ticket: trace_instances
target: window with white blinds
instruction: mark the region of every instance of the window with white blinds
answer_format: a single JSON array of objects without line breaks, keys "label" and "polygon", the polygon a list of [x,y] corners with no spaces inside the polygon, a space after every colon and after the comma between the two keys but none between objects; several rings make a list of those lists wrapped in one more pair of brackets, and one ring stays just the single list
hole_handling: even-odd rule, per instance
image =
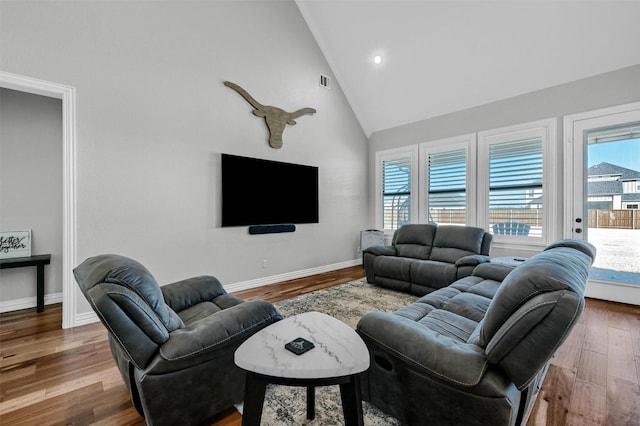
[{"label": "window with white blinds", "polygon": [[489,148],[489,221],[493,232],[497,234],[532,236],[540,236],[539,232],[530,232],[542,229],[543,205],[543,146],[541,137],[533,137],[524,139],[491,144]]},{"label": "window with white blinds", "polygon": [[478,133],[478,223],[496,236],[494,241],[498,243],[511,241],[539,245],[547,244],[555,235],[553,216],[554,212],[554,201],[550,195],[556,184],[556,162],[554,156],[547,155],[555,144],[557,132],[557,119],[547,119]]},{"label": "window with white blinds", "polygon": [[427,157],[428,183],[428,222],[440,224],[459,224],[464,225],[466,221],[466,198],[467,176],[467,150],[463,148],[449,151],[429,153]]},{"label": "window with white blinds", "polygon": [[385,230],[396,229],[406,223],[428,223],[476,226],[486,229],[495,235],[494,242],[505,247],[511,244],[543,247],[556,236],[554,216],[556,211],[551,188],[557,187],[557,156],[547,154],[556,146],[557,119],[552,118],[438,140],[424,142],[418,145],[376,152],[376,227],[383,226]]},{"label": "window with white blinds", "polygon": [[384,229],[395,229],[411,221],[411,199],[412,161],[411,157],[404,157],[395,159],[387,160],[382,160],[382,202],[383,206],[382,211],[382,221]]}]

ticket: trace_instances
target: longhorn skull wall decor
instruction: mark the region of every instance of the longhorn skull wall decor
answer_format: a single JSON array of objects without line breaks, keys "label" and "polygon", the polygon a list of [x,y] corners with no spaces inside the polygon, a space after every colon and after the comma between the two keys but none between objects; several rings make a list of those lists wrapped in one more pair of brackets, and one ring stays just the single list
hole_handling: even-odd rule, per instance
[{"label": "longhorn skull wall decor", "polygon": [[279,108],[272,106],[265,106],[256,101],[251,95],[238,85],[225,80],[224,85],[234,90],[238,93],[254,107],[253,114],[259,117],[264,117],[267,126],[270,134],[269,139],[269,145],[273,148],[277,149],[281,148],[283,143],[282,136],[284,129],[287,124],[292,126],[296,124],[295,119],[303,115],[312,115],[317,111],[312,108],[303,108],[293,112],[287,112]]}]

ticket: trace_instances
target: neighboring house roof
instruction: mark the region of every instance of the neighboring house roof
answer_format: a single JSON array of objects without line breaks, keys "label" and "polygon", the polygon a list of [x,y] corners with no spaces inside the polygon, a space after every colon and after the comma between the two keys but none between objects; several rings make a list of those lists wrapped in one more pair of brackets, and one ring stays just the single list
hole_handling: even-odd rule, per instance
[{"label": "neighboring house roof", "polygon": [[619,176],[621,180],[640,180],[640,172],[622,167],[611,164],[609,163],[603,162],[596,165],[589,167],[587,173],[589,177],[592,176],[610,175]]},{"label": "neighboring house roof", "polygon": [[622,201],[626,202],[633,201],[640,201],[640,193],[630,193],[626,194],[623,194],[622,197]]},{"label": "neighboring house roof", "polygon": [[622,182],[618,181],[597,181],[595,182],[588,182],[588,192],[589,196],[621,194],[623,193],[623,187]]}]

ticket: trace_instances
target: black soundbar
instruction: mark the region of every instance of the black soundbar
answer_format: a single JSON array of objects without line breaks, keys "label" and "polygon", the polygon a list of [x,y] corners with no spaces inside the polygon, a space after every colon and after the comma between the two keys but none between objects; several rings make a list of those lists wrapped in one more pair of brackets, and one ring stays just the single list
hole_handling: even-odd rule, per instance
[{"label": "black soundbar", "polygon": [[276,225],[261,225],[249,226],[249,234],[259,234],[278,233],[293,232],[297,229],[294,224],[280,224]]}]

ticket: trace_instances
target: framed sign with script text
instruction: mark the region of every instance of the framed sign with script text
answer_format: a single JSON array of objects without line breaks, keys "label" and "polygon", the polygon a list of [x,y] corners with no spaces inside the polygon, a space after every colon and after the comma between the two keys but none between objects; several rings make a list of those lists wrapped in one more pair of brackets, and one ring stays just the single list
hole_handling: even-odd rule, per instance
[{"label": "framed sign with script text", "polygon": [[0,231],[0,258],[6,258],[27,257],[31,256],[31,230],[25,230],[21,231]]}]

